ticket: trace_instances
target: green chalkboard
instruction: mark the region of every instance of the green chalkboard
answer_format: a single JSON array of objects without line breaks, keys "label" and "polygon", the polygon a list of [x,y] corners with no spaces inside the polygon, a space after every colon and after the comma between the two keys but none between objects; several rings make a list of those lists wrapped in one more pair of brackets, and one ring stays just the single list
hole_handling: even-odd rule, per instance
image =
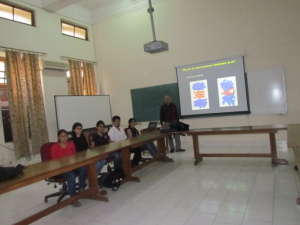
[{"label": "green chalkboard", "polygon": [[180,113],[180,107],[179,96],[178,85],[179,84],[175,83],[170,84],[155,86],[144,88],[135,89],[131,89],[131,94],[133,110],[134,117],[138,122],[153,121],[159,121],[159,113],[160,107],[163,103],[164,96],[168,94],[171,98],[171,100],[177,107],[179,115]]}]

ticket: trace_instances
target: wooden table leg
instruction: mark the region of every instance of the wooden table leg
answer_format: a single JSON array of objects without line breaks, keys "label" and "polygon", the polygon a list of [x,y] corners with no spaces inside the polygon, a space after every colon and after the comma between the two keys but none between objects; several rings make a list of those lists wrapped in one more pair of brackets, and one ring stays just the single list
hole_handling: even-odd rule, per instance
[{"label": "wooden table leg", "polygon": [[[167,147],[166,139],[164,138],[160,138],[162,139],[158,139],[157,142],[157,148],[160,153],[166,154],[167,150],[168,150]],[[167,136],[166,138],[168,138]]]},{"label": "wooden table leg", "polygon": [[159,161],[164,162],[174,162],[174,160],[166,156],[166,150],[165,139],[163,138],[161,138],[157,140],[157,147],[160,154],[160,157],[156,159]]},{"label": "wooden table leg", "polygon": [[169,151],[169,137],[167,136],[163,139],[165,139],[165,148],[168,153]]},{"label": "wooden table leg", "polygon": [[124,174],[125,174],[125,178],[122,182],[122,184],[128,181],[140,182],[140,179],[137,177],[132,177],[131,165],[130,156],[130,148],[125,148],[121,150],[122,158],[122,162]]},{"label": "wooden table leg", "polygon": [[86,198],[95,200],[107,202],[109,201],[106,195],[105,197],[103,194],[107,194],[107,192],[105,191],[101,191],[99,192],[98,180],[97,179],[96,168],[95,163],[93,163],[88,165],[87,164],[87,169],[89,184],[89,189],[93,190],[92,191],[92,193],[86,197]]},{"label": "wooden table leg", "polygon": [[288,161],[284,159],[278,159],[277,156],[277,151],[276,144],[275,133],[269,133],[270,145],[271,149],[272,165],[287,165],[288,163]]},{"label": "wooden table leg", "polygon": [[203,160],[202,156],[200,155],[199,144],[198,135],[194,135],[192,136],[193,140],[194,154],[195,159],[194,164],[195,165],[196,165]]}]

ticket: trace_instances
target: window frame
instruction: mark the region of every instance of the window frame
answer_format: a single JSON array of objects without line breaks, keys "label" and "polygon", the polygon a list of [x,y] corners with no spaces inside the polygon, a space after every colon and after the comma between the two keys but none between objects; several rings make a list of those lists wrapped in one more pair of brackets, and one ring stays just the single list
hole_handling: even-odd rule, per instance
[{"label": "window frame", "polygon": [[[88,28],[81,26],[71,22],[65,20],[61,20],[61,34],[65,36],[71,37],[81,40],[89,41],[88,34]],[[63,23],[68,25],[73,26],[74,35],[72,36],[73,35],[64,34],[62,29]],[[76,37],[75,34],[75,28],[77,28],[85,30],[85,34],[86,34],[84,39],[82,38]]]},{"label": "window frame", "polygon": [[[7,77],[5,73],[5,69],[3,72],[4,72],[4,78],[3,78],[5,82],[6,80],[6,83],[1,83],[0,81],[0,88],[6,87],[7,85]],[[0,55],[0,61],[3,61],[5,65],[5,59],[6,61],[5,57],[1,57]],[[1,70],[0,72],[2,72]]]},{"label": "window frame", "polygon": [[[1,120],[3,127],[3,135],[4,141],[5,143],[9,143],[13,142],[12,129],[11,122],[10,124],[9,106],[3,106],[5,107],[0,107],[1,112],[2,116],[2,122]],[[2,89],[6,89],[7,91],[7,83],[0,83],[0,88]],[[6,58],[1,56],[0,55],[0,60],[5,62]],[[5,73],[6,80],[7,82],[7,77]],[[8,102],[8,99],[7,100]]]},{"label": "window frame", "polygon": [[[16,22],[22,24],[30,26],[36,27],[35,18],[35,11],[31,9],[27,8],[25,8],[21,6],[15,4],[9,3],[11,2],[2,1],[0,0],[0,3],[4,5],[12,7],[12,12],[13,18],[12,20],[10,19],[5,18],[1,17],[0,18],[3,19],[10,21]],[[32,24],[22,23],[24,22],[16,21],[14,20],[15,14],[14,9],[16,8],[20,10],[25,11],[31,14],[31,20]]]}]

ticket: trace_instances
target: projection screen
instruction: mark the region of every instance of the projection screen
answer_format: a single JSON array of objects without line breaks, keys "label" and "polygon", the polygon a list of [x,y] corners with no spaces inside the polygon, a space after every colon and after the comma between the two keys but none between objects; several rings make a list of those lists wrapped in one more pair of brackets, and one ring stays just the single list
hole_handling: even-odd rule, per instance
[{"label": "projection screen", "polygon": [[176,67],[180,101],[181,111],[181,116],[199,115],[243,113],[249,113],[248,99],[243,56],[238,56],[225,59]]}]

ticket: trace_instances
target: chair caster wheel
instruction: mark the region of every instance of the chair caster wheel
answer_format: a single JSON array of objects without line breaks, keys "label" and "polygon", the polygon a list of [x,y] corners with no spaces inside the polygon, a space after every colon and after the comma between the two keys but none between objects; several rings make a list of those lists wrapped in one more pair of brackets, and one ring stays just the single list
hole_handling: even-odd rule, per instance
[{"label": "chair caster wheel", "polygon": [[44,199],[44,202],[47,203],[48,203],[48,199]]}]

